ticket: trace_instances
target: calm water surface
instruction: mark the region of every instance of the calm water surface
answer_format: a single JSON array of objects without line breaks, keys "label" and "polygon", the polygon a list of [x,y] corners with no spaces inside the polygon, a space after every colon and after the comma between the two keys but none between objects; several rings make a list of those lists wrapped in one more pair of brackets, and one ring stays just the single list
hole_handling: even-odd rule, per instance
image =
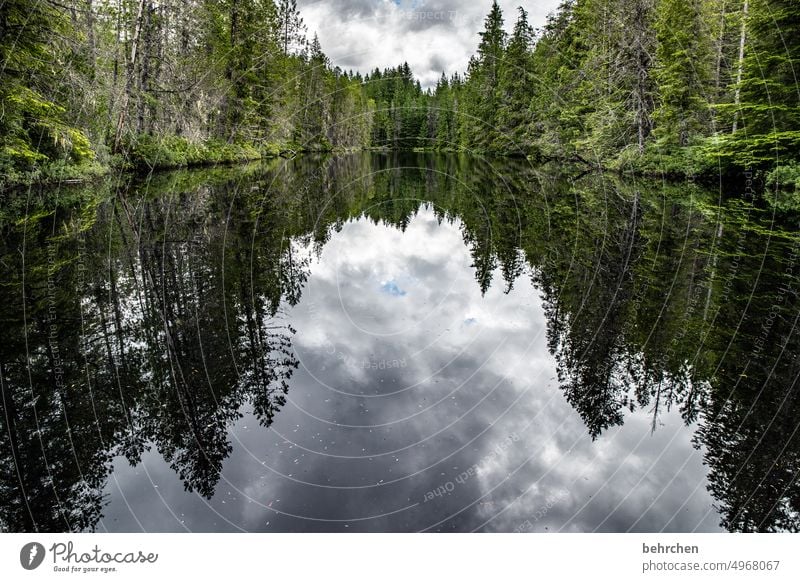
[{"label": "calm water surface", "polygon": [[0,275],[2,283],[0,528],[13,531],[706,531],[795,530],[800,526],[798,356],[798,214],[787,200],[744,201],[695,186],[629,181],[507,161],[490,163],[464,157],[356,155],[325,159],[307,158],[242,168],[181,172],[114,181],[88,189],[45,189],[16,193],[2,224]]}]

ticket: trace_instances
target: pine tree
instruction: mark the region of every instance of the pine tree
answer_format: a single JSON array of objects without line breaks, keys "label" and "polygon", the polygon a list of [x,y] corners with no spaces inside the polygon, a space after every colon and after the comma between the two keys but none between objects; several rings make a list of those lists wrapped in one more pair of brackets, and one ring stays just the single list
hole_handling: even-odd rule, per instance
[{"label": "pine tree", "polygon": [[695,142],[708,131],[711,121],[708,100],[712,93],[712,72],[710,65],[713,61],[709,38],[703,26],[707,20],[704,10],[706,4],[700,0],[661,0],[658,5],[655,30],[658,43],[654,75],[657,83],[658,105],[655,115],[656,127],[655,132],[661,146],[676,146],[683,147]]},{"label": "pine tree", "polygon": [[742,36],[742,78],[735,90],[739,92],[739,102],[722,109],[729,119],[736,120],[735,132],[714,142],[714,150],[727,162],[742,167],[761,167],[796,160],[800,151],[800,99],[797,80],[800,69],[800,4],[792,0],[749,0],[749,9],[744,24]]},{"label": "pine tree", "polygon": [[297,6],[296,0],[279,0],[277,4],[277,14],[279,25],[280,40],[284,54],[290,54],[292,51],[297,50],[305,45],[305,34],[306,28]]},{"label": "pine tree", "polygon": [[501,9],[495,0],[490,11],[485,20],[477,55],[470,60],[467,80],[464,89],[463,113],[459,121],[461,128],[461,139],[468,147],[484,151],[489,149],[497,140],[498,131],[497,120],[498,91],[503,57],[505,52],[506,34],[503,27],[503,18]]},{"label": "pine tree", "polygon": [[520,6],[518,18],[502,62],[500,73],[498,99],[499,106],[497,118],[498,134],[494,149],[507,153],[523,154],[530,149],[525,140],[531,120],[530,103],[535,83],[533,77],[531,53],[534,38],[534,32],[527,19],[527,12]]}]

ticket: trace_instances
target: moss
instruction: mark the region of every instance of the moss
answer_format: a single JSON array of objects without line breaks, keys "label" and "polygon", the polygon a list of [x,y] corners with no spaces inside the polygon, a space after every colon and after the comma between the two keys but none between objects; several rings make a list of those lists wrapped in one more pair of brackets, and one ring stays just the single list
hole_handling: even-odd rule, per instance
[{"label": "moss", "polygon": [[[138,171],[241,162],[263,158],[265,152],[257,148],[252,144],[211,139],[199,142],[191,141],[183,137],[175,136],[158,137],[147,135],[131,136],[123,145],[122,168],[140,170]],[[268,146],[268,151],[276,146]]]},{"label": "moss", "polygon": [[52,161],[46,161],[33,165],[29,169],[23,170],[11,163],[5,163],[0,157],[0,190],[16,186],[38,183],[50,183],[88,181],[104,175],[110,170],[109,166],[100,163],[93,159],[76,162],[70,159],[63,159]]},{"label": "moss", "polygon": [[[132,135],[124,141],[118,154],[110,155],[103,146],[97,149],[103,155],[95,155],[84,135],[80,132],[71,134],[71,149],[68,155],[54,161],[32,151],[14,150],[8,143],[0,153],[0,189],[39,182],[83,181],[93,179],[112,170],[146,171],[238,163],[276,157],[290,148],[285,144],[266,142],[258,145],[241,142],[230,142],[214,139],[194,141],[178,136]],[[319,144],[319,151],[325,151],[325,144]],[[27,158],[25,164],[20,163],[20,156]]]},{"label": "moss", "polygon": [[651,144],[640,153],[637,146],[629,146],[605,164],[606,168],[625,174],[653,176],[673,178],[692,176],[698,177],[714,175],[719,173],[720,169],[713,160],[704,155],[703,151],[698,146],[678,148],[659,148]]}]

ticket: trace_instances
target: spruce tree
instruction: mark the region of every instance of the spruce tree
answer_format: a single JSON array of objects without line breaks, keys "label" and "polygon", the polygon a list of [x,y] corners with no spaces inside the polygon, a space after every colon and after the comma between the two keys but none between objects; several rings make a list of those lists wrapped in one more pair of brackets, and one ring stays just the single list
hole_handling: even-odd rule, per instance
[{"label": "spruce tree", "polygon": [[499,82],[506,41],[506,34],[503,28],[503,17],[501,9],[495,0],[484,22],[484,29],[480,34],[481,40],[478,47],[477,55],[470,60],[465,90],[464,113],[460,120],[462,140],[470,147],[482,151],[489,149],[496,141],[498,133],[497,122],[497,113]]},{"label": "spruce tree", "polygon": [[743,53],[741,82],[736,88],[740,94],[739,104],[734,103],[724,109],[729,120],[736,120],[735,132],[717,141],[714,150],[721,155],[724,161],[742,167],[763,167],[775,164],[784,164],[793,159],[797,160],[800,149],[800,96],[797,77],[800,73],[800,3],[793,0],[749,0],[749,10],[744,24],[742,38]]},{"label": "spruce tree", "polygon": [[498,134],[494,148],[505,153],[525,153],[529,148],[525,138],[531,120],[530,111],[531,94],[534,88],[534,82],[532,74],[531,52],[534,33],[528,22],[526,11],[520,6],[518,17],[501,66],[499,84],[498,101],[499,107],[497,116]]},{"label": "spruce tree", "polygon": [[279,25],[279,30],[280,40],[284,54],[289,54],[294,51],[305,45],[305,35],[306,27],[298,9],[296,0],[278,0],[277,5],[277,14]]},{"label": "spruce tree", "polygon": [[658,105],[655,114],[655,133],[661,146],[670,147],[684,147],[694,142],[709,130],[711,121],[708,101],[712,93],[712,74],[711,65],[713,61],[710,43],[704,24],[707,20],[704,10],[707,3],[700,0],[659,0],[655,30],[657,40],[656,63],[654,74],[657,83]]}]

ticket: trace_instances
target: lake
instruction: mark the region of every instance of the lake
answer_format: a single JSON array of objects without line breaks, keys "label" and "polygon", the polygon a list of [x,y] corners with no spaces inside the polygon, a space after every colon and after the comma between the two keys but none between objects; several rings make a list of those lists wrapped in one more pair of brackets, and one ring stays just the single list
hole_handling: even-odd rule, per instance
[{"label": "lake", "polygon": [[686,182],[676,184],[583,173],[577,168],[452,155],[375,153],[279,160],[252,165],[111,178],[92,187],[39,187],[9,195],[0,243],[1,321],[0,528],[9,531],[400,531],[601,532],[792,531],[800,527],[800,375],[798,227],[800,214],[793,202],[767,194],[755,200]]}]

